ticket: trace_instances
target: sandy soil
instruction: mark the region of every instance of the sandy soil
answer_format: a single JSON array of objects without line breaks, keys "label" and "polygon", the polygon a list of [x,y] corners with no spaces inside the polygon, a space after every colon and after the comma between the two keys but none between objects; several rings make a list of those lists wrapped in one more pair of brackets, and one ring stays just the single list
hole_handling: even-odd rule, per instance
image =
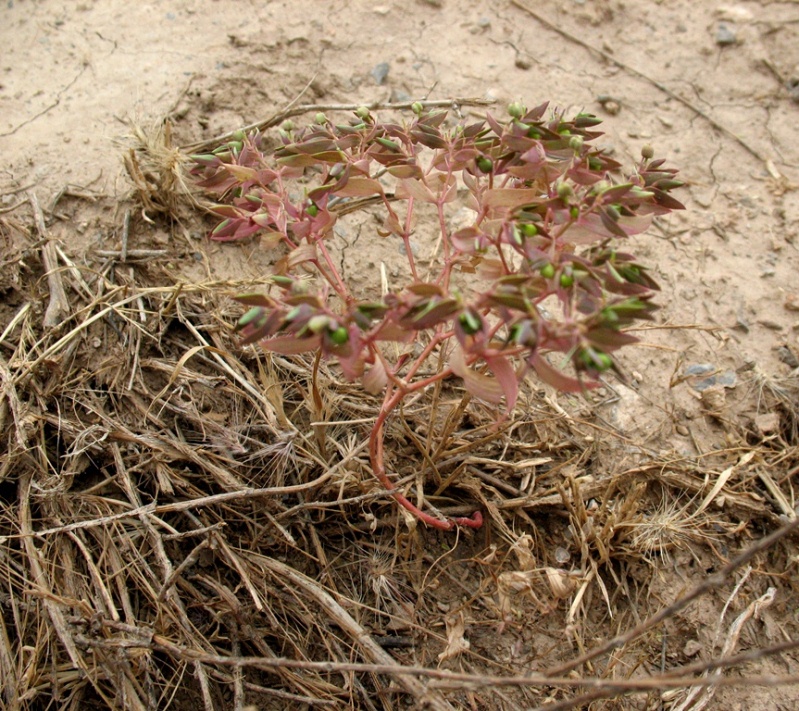
[{"label": "sandy soil", "polygon": [[[499,110],[515,99],[534,105],[547,99],[569,111],[586,109],[603,117],[604,143],[621,162],[632,163],[647,143],[681,170],[686,211],[670,215],[633,243],[636,254],[653,268],[662,289],[658,319],[642,346],[625,351],[621,361],[630,378],[590,404],[593,422],[616,434],[598,444],[594,464],[618,471],[660,456],[697,461],[716,475],[738,462],[747,445],[767,443],[783,502],[757,478],[768,461],[759,454],[731,473],[730,491],[759,499],[771,516],[757,518],[713,500],[714,512],[724,523],[713,541],[693,542],[674,554],[672,567],[640,563],[641,616],[670,601],[684,584],[719,569],[734,551],[795,515],[796,423],[792,369],[799,366],[799,140],[799,2],[720,2],[589,0],[486,2],[479,0],[232,1],[7,0],[0,11],[0,211],[4,273],[0,274],[0,328],[5,328],[33,288],[41,290],[40,272],[21,264],[18,232],[31,226],[29,193],[36,193],[51,232],[67,255],[81,264],[99,249],[119,249],[123,210],[130,186],[121,161],[131,120],[142,126],[169,117],[176,145],[188,145],[263,119],[295,102],[329,104],[429,98],[473,97],[495,99]],[[781,558],[755,570],[734,595],[736,579],[669,623],[668,664],[712,657],[715,625],[728,598],[736,615],[775,585],[777,601],[761,619],[748,623],[737,651],[797,637],[795,564]],[[269,262],[251,246],[211,245],[204,240],[208,222],[188,220],[183,231],[154,216],[152,225],[134,211],[129,248],[166,248],[163,273],[185,280],[261,277]],[[477,610],[466,621],[473,650],[484,652],[499,644],[505,662],[518,663],[519,672],[543,667],[548,651],[569,637],[555,624],[542,631],[520,628],[515,642],[483,623]],[[719,689],[705,708],[790,709],[799,703],[796,687],[761,688]],[[737,670],[742,674],[797,674],[797,659],[790,653]],[[629,708],[686,708],[683,695],[639,697]],[[586,642],[595,643],[618,632],[615,619],[594,620]],[[702,375],[691,376],[691,366],[710,365],[720,384],[702,392]],[[685,491],[675,498],[679,509],[708,492]],[[612,598],[624,587],[608,576]],[[358,249],[365,271],[375,260]],[[593,605],[601,605],[603,591],[595,590]],[[563,404],[580,412],[581,405],[566,399]]]}]

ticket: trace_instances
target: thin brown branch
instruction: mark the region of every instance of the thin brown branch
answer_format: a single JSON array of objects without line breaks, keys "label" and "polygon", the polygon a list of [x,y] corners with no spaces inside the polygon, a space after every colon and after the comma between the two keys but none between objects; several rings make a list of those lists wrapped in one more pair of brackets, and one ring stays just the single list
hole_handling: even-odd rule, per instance
[{"label": "thin brown branch", "polygon": [[298,660],[284,658],[240,657],[203,654],[194,649],[184,648],[161,636],[153,635],[153,647],[181,659],[201,661],[206,664],[233,667],[240,666],[268,670],[279,668],[310,670],[329,673],[357,672],[425,677],[434,680],[436,689],[466,689],[471,688],[552,686],[567,689],[585,687],[597,689],[612,695],[627,692],[715,685],[724,686],[770,686],[799,685],[799,675],[756,675],[737,677],[700,677],[692,676],[704,671],[737,666],[771,655],[799,648],[799,641],[792,640],[768,648],[752,650],[729,658],[683,666],[666,673],[633,679],[611,679],[592,677],[553,676],[542,674],[515,676],[484,675],[418,666],[402,666],[393,661],[386,663],[370,663]]},{"label": "thin brown branch", "polygon": [[[252,131],[262,131],[280,124],[285,120],[292,117],[308,113],[330,111],[354,111],[363,105],[372,110],[406,110],[411,108],[415,102],[411,101],[399,102],[389,102],[373,101],[356,104],[303,104],[277,113],[266,119],[248,125],[238,130],[247,132]],[[427,108],[462,106],[489,106],[493,104],[492,100],[476,98],[455,98],[440,100],[422,100],[418,102]],[[182,146],[179,150],[189,153],[197,153],[217,146],[231,139],[237,131],[232,131],[212,138],[192,143]]]}]

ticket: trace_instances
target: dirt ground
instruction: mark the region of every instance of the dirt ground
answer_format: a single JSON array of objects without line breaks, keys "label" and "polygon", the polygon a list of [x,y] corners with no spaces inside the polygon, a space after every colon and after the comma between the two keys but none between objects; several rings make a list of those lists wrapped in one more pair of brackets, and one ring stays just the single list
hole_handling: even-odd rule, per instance
[{"label": "dirt ground", "polygon": [[[747,547],[796,520],[799,447],[799,2],[719,2],[593,0],[217,1],[7,0],[0,9],[0,377],[0,571],[0,704],[9,709],[93,708],[612,709],[792,709],[799,706],[799,592],[795,533],[730,566]],[[358,428],[373,406],[331,372],[323,412],[309,406],[309,364],[242,353],[229,330],[242,311],[228,297],[266,278],[271,259],[253,244],[211,244],[207,217],[186,212],[174,221],[136,201],[123,159],[133,145],[132,126],[151,128],[168,118],[173,146],[184,147],[253,124],[298,104],[332,105],[456,98],[492,99],[499,114],[511,100],[588,111],[602,117],[603,144],[616,160],[632,165],[646,143],[680,170],[684,210],[660,219],[630,247],[661,284],[658,318],[620,358],[628,383],[611,381],[592,399],[562,396],[530,383],[511,435],[472,453],[487,478],[462,490],[464,506],[476,496],[494,512],[478,534],[440,533],[404,524],[391,499],[375,498]],[[250,487],[289,487],[274,497],[181,510],[180,502]],[[699,584],[695,601],[590,660],[579,656],[640,625]],[[710,672],[701,664],[740,654],[710,688],[678,683]],[[368,277],[379,260],[365,243],[350,245],[350,268]],[[67,306],[57,319],[49,312],[53,269],[63,275]],[[327,466],[336,476],[312,494],[320,509],[290,488],[320,477]],[[327,419],[328,459],[309,449],[320,416]],[[413,470],[413,448],[397,424],[395,456]],[[505,504],[514,492],[535,492],[518,508]],[[547,674],[551,684],[522,682],[526,674]],[[591,680],[620,684],[603,695]],[[452,451],[473,434],[454,433]],[[493,415],[479,407],[471,426]]]}]

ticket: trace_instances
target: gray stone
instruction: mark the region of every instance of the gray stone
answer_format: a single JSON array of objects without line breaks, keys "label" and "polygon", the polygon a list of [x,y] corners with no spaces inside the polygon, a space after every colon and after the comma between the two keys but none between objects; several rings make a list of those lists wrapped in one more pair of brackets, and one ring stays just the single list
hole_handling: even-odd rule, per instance
[{"label": "gray stone", "polygon": [[737,41],[737,37],[735,31],[729,27],[726,23],[719,23],[716,33],[716,43],[720,46],[725,46],[734,45]]},{"label": "gray stone", "polygon": [[374,78],[375,82],[379,85],[384,85],[389,74],[390,66],[388,62],[381,62],[375,66],[371,72],[371,76]]}]

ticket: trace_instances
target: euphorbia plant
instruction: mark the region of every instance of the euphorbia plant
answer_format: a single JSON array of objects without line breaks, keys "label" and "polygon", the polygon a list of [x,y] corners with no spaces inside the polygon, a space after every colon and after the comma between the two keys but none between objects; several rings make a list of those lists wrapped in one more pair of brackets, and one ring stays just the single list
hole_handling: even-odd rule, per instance
[{"label": "euphorbia plant", "polygon": [[[584,112],[569,120],[544,104],[530,110],[513,103],[504,122],[489,115],[478,123],[450,122],[446,111],[431,111],[415,103],[413,117],[401,123],[383,121],[363,107],[346,123],[338,124],[319,113],[312,125],[300,129],[285,123],[280,132],[282,146],[267,155],[260,134],[240,135],[211,154],[192,156],[200,186],[217,193],[219,222],[210,235],[216,241],[233,241],[258,235],[268,247],[284,246],[285,254],[276,264],[271,293],[239,295],[238,301],[250,308],[237,323],[245,344],[258,342],[268,350],[288,355],[311,351],[337,361],[347,378],[360,380],[367,391],[384,397],[370,434],[370,460],[375,475],[401,505],[429,525],[442,529],[481,526],[482,516],[448,519],[422,512],[397,489],[386,472],[382,435],[387,419],[406,397],[446,378],[457,375],[471,395],[513,411],[521,378],[532,368],[541,380],[564,392],[580,392],[595,385],[601,373],[615,369],[614,351],[637,340],[624,329],[638,320],[652,318],[655,282],[631,254],[617,250],[617,242],[647,229],[653,216],[683,207],[668,193],[681,184],[645,146],[641,161],[622,178],[621,165],[593,145],[599,119]],[[337,218],[365,202],[381,207],[383,221],[372,239],[401,241],[406,261],[404,287],[371,299],[335,262],[329,250]],[[433,235],[440,246],[429,275],[423,275],[410,240],[415,230]],[[452,207],[468,208],[471,225],[451,227]],[[409,346],[388,348],[387,341]]]}]

